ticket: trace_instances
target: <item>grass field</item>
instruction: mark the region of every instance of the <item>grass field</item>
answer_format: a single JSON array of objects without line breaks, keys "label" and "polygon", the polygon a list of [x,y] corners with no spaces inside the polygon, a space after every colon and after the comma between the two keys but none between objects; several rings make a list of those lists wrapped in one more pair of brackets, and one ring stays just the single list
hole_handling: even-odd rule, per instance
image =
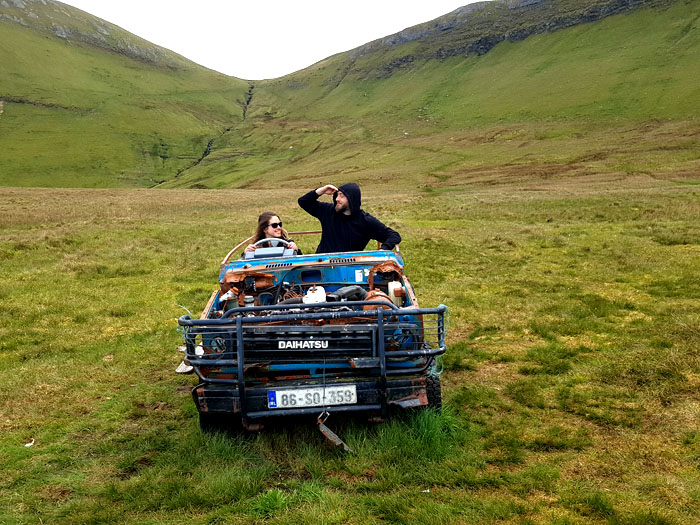
[{"label": "grass field", "polygon": [[[238,100],[243,99],[248,87],[247,82],[206,69],[169,52],[174,64],[156,64],[131,59],[121,54],[46,35],[6,21],[0,16],[0,54],[3,58],[2,83],[0,87],[0,101],[4,101],[0,122],[0,148],[3,152],[3,165],[0,174],[0,184],[27,187],[150,187],[161,181],[173,178],[200,158],[209,140],[218,137],[228,127],[242,119]],[[115,36],[128,39],[129,34],[118,35],[115,28]]]},{"label": "grass field", "polygon": [[0,192],[0,367],[3,379],[0,385],[0,522],[10,524],[69,523],[383,523],[684,524],[700,521],[700,274],[700,185],[688,176],[658,178],[638,173],[543,177],[536,169],[530,176],[431,180],[431,185],[385,194],[387,181],[363,182],[365,208],[401,232],[407,269],[424,307],[445,303],[450,307],[449,345],[443,376],[445,411],[394,418],[378,426],[334,416],[327,423],[358,452],[354,457],[333,448],[312,425],[289,422],[254,436],[201,435],[189,391],[196,378],[173,373],[181,358],[176,320],[183,305],[198,314],[216,284],[219,260],[237,241],[251,232],[258,212],[273,207],[294,230],[317,226],[296,205],[296,196],[307,188],[294,181],[271,190],[73,190],[5,188]]},{"label": "grass field", "polygon": [[[0,22],[3,75],[0,145],[3,163],[0,201],[0,524],[96,523],[165,524],[432,524],[494,523],[531,524],[682,525],[700,522],[700,193],[699,0],[679,0],[661,9],[646,9],[496,47],[484,56],[420,61],[380,79],[373,74],[424,45],[415,42],[349,61],[341,54],[282,79],[256,83],[245,121],[241,110],[250,84],[177,60],[175,65],[153,64]],[[196,378],[173,373],[182,358],[176,319],[187,309],[198,315],[217,284],[219,262],[232,246],[251,233],[258,213],[273,208],[293,230],[316,229],[317,223],[296,206],[296,197],[312,187],[355,180],[362,185],[364,207],[401,233],[406,269],[423,306],[449,305],[450,319],[443,377],[444,410],[394,417],[379,425],[332,416],[327,423],[358,453],[350,456],[332,447],[312,424],[285,422],[254,435],[202,435],[190,393]],[[152,187],[171,189],[48,189],[53,187]],[[313,251],[313,240],[300,239],[302,250]],[[198,163],[213,138],[211,154]]]}]

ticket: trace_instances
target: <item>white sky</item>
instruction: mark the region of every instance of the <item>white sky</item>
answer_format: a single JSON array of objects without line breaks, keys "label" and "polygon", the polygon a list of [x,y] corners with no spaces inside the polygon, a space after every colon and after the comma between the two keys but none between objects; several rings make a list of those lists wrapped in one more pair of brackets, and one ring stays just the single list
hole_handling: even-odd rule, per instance
[{"label": "white sky", "polygon": [[400,31],[408,27],[437,18],[476,0],[256,0],[62,0],[66,3],[119,26],[153,43],[176,52],[201,65],[229,75],[251,80],[280,77],[299,70],[336,53],[349,50],[368,42]]}]

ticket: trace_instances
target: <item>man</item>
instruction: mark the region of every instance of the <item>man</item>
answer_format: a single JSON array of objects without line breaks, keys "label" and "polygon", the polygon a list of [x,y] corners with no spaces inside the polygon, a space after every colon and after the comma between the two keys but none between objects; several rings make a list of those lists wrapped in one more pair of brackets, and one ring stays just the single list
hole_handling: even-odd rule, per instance
[{"label": "man", "polygon": [[[381,249],[390,250],[402,240],[399,234],[368,213],[361,209],[361,192],[359,186],[355,183],[347,183],[337,188],[330,184],[311,191],[299,198],[298,202],[301,208],[321,221],[322,231],[321,241],[315,253],[328,253],[364,250],[369,240],[373,239],[382,243]],[[319,202],[319,198],[323,195],[332,195],[334,204]]]}]

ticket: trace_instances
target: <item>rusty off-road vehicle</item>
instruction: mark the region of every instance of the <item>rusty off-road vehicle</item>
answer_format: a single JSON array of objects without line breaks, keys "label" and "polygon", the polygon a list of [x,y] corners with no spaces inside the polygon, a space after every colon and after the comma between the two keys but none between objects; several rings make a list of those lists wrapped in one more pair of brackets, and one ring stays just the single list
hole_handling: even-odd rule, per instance
[{"label": "rusty off-road vehicle", "polygon": [[[234,257],[251,239],[247,239],[228,253],[221,264],[218,289],[214,291],[199,320],[185,314],[178,321],[184,332],[185,363],[193,368],[200,381],[192,391],[203,430],[239,424],[249,430],[259,430],[267,419],[292,416],[318,416],[320,425],[330,413],[365,413],[370,419],[381,420],[391,408],[441,407],[441,391],[437,357],[444,353],[447,307],[420,308],[414,290],[404,272],[403,258],[399,251],[371,250],[357,252],[299,255],[279,239],[267,239],[259,242],[278,244]],[[294,237],[320,232],[294,232]]]}]

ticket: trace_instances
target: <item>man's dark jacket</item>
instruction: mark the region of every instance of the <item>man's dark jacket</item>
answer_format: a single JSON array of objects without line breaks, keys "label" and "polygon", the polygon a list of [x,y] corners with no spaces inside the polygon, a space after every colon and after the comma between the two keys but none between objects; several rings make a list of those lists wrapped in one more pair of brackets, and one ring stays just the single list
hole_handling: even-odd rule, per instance
[{"label": "man's dark jacket", "polygon": [[390,250],[401,241],[400,235],[367,212],[361,210],[361,192],[359,186],[354,183],[343,184],[338,188],[347,197],[351,214],[347,215],[335,211],[335,194],[333,198],[333,204],[318,201],[319,196],[314,189],[298,199],[299,206],[321,222],[322,230],[321,241],[315,253],[329,253],[364,250],[368,242],[372,239],[382,242],[381,249]]}]

